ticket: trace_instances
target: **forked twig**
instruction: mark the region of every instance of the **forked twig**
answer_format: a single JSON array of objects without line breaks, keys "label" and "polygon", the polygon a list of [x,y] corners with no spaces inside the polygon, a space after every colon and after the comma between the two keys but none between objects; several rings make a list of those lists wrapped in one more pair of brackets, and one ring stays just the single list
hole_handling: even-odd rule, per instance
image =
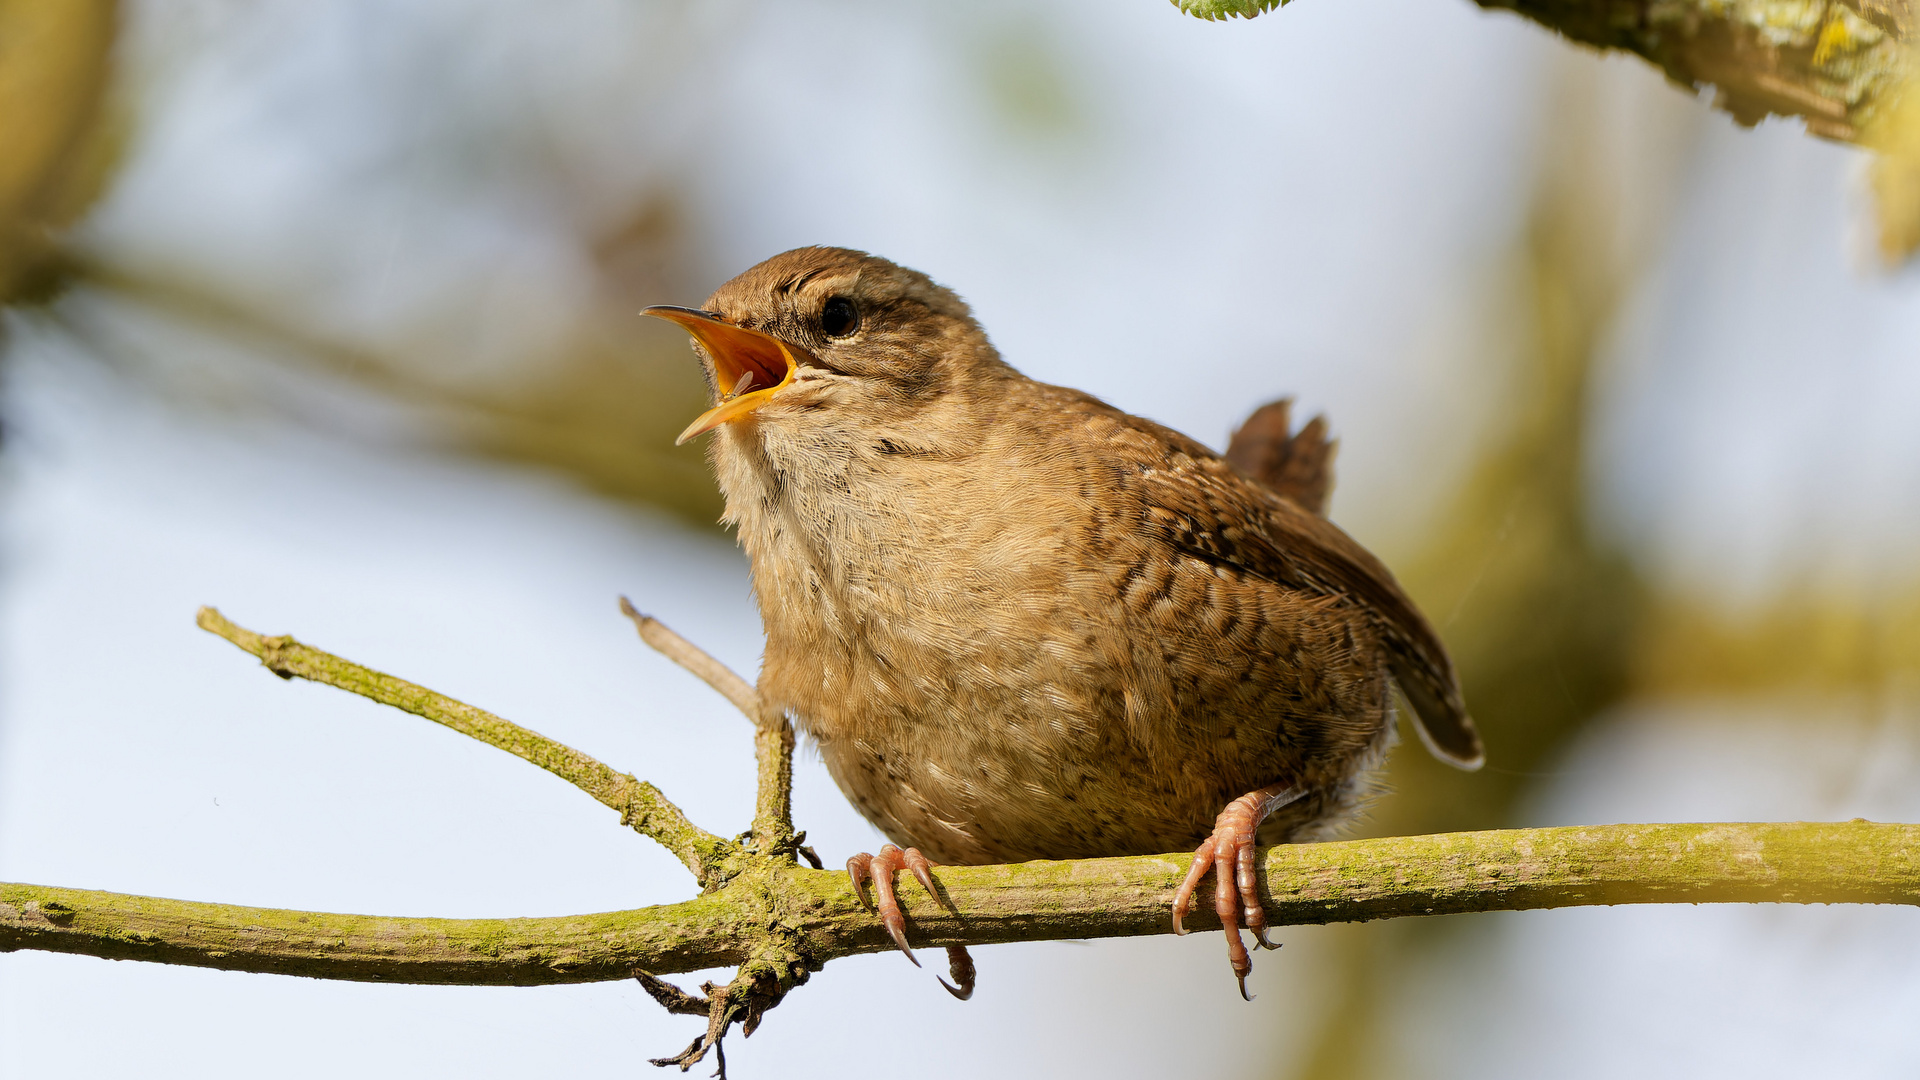
[{"label": "forked twig", "polygon": [[744,1010],[739,1004],[731,1002],[729,991],[733,988],[717,986],[710,982],[702,985],[705,998],[690,994],[643,971],[636,971],[635,977],[654,1000],[670,1013],[703,1016],[709,1019],[708,1029],[694,1039],[686,1049],[671,1057],[650,1059],[651,1064],[661,1067],[678,1066],[683,1073],[702,1060],[710,1050],[714,1053],[717,1067],[713,1076],[718,1080],[724,1080],[726,1073],[723,1040],[728,1031]]}]

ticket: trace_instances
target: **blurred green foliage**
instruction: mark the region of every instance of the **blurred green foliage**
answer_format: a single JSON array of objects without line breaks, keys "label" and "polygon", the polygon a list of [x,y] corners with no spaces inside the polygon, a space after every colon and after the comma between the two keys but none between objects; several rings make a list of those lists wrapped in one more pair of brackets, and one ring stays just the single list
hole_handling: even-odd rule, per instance
[{"label": "blurred green foliage", "polygon": [[[1390,759],[1382,796],[1356,831],[1362,835],[1396,835],[1511,827],[1519,804],[1582,727],[1629,693],[1635,642],[1645,623],[1649,592],[1624,554],[1607,548],[1592,525],[1589,453],[1590,388],[1610,330],[1639,266],[1636,254],[1617,242],[1622,195],[1595,159],[1603,150],[1591,130],[1596,102],[1578,85],[1562,87],[1565,122],[1546,142],[1529,215],[1500,283],[1517,294],[1512,390],[1496,420],[1500,429],[1413,555],[1397,568],[1406,587],[1435,623],[1456,661],[1468,705],[1487,745],[1487,766],[1477,773],[1461,773],[1404,744]],[[1305,1068],[1284,1074],[1349,1078],[1395,1076],[1385,1001],[1411,956],[1447,924],[1417,921],[1332,930],[1339,995]]]},{"label": "blurred green foliage", "polygon": [[118,26],[117,5],[110,0],[70,0],[58,4],[36,0],[0,0],[0,303],[37,302],[57,292],[60,278],[57,231],[77,218],[100,194],[119,145],[105,116],[111,52]]},{"label": "blurred green foliage", "polygon": [[1627,694],[1633,642],[1644,618],[1647,591],[1624,554],[1602,545],[1592,525],[1587,454],[1592,372],[1626,285],[1624,268],[1612,267],[1594,220],[1606,217],[1592,202],[1590,173],[1576,168],[1549,168],[1519,248],[1513,279],[1529,316],[1516,393],[1505,411],[1506,432],[1479,465],[1403,575],[1410,591],[1439,626],[1460,671],[1469,706],[1488,745],[1488,768],[1466,775],[1415,752],[1396,754],[1389,778],[1394,794],[1377,808],[1370,828],[1397,833],[1507,827],[1516,796],[1580,725]]},{"label": "blurred green foliage", "polygon": [[972,52],[980,83],[985,88],[998,117],[1012,130],[1040,137],[1057,137],[1082,127],[1088,121],[1081,103],[1076,98],[1058,42],[1050,37],[1047,25],[1035,19],[993,26],[976,43]]},{"label": "blurred green foliage", "polygon": [[1217,21],[1235,18],[1249,19],[1284,6],[1289,0],[1173,0],[1174,5],[1183,13],[1209,21]]}]

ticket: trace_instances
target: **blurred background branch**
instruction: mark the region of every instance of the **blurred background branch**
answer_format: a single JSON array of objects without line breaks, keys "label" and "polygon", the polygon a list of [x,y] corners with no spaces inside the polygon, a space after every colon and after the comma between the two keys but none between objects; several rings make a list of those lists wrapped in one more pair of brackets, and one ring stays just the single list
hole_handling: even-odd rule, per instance
[{"label": "blurred background branch", "polygon": [[45,297],[56,279],[62,229],[73,222],[100,194],[110,173],[117,143],[105,110],[111,55],[120,21],[114,0],[83,0],[54,4],[25,0],[0,1],[0,303]]}]

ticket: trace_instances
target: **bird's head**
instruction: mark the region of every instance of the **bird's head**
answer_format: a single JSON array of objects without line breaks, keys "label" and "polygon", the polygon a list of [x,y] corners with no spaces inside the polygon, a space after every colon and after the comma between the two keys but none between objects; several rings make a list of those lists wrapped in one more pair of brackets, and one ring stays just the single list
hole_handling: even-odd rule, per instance
[{"label": "bird's head", "polygon": [[776,255],[725,283],[698,309],[656,306],[642,312],[680,324],[692,335],[716,403],[680,434],[679,443],[728,424],[742,435],[777,435],[782,431],[841,432],[850,437],[896,431],[953,409],[983,383],[1008,373],[962,299],[923,274],[858,251],[810,246]]}]

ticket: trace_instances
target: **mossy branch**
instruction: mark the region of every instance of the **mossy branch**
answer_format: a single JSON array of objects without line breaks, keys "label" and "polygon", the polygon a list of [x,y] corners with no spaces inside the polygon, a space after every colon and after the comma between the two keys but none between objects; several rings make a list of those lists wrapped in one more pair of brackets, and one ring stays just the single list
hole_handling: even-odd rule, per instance
[{"label": "mossy branch", "polygon": [[265,637],[228,621],[216,608],[202,607],[197,614],[197,624],[259,658],[265,667],[286,680],[297,677],[342,689],[430,720],[512,754],[555,774],[622,815],[622,822],[665,846],[708,888],[723,881],[737,846],[696,826],[652,784],[617,771],[590,756],[502,718],[420,686],[368,668],[298,642],[290,636]]},{"label": "mossy branch", "polygon": [[[626,979],[638,969],[660,974],[748,962],[768,927],[778,923],[792,961],[811,970],[833,958],[894,947],[841,874],[786,867],[743,875],[726,889],[682,903],[606,914],[499,920],[406,919],[259,909],[18,884],[0,884],[0,950],[32,949],[214,968],[348,980],[475,985],[527,985]],[[1275,925],[1350,922],[1417,915],[1621,904],[1755,902],[1920,904],[1920,825],[1853,823],[1627,825],[1488,831],[1274,847],[1263,852],[1263,901]],[[1176,855],[938,869],[938,882],[961,914],[951,915],[909,883],[903,886],[915,944],[987,943],[1168,934],[1170,901],[1190,856]],[[1190,922],[1199,929],[1217,928],[1204,904]]]},{"label": "mossy branch", "polygon": [[[1572,40],[1602,49],[1631,52],[1655,64],[1672,80],[1689,89],[1716,86],[1715,105],[1749,126],[1770,115],[1802,116],[1810,133],[1850,142],[1869,137],[1874,122],[1893,105],[1916,68],[1913,49],[1914,13],[1908,0],[1474,0],[1483,7],[1512,10]],[[1178,9],[1204,19],[1251,18],[1280,6],[1285,0],[1173,0]]]}]

